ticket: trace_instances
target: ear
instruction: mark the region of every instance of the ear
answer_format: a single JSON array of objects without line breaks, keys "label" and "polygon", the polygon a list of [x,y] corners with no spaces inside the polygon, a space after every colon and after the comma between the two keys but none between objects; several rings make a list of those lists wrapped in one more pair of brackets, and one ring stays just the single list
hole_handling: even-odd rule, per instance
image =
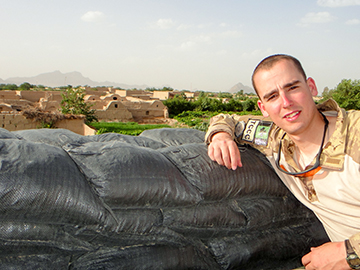
[{"label": "ear", "polygon": [[316,84],[313,78],[309,77],[307,80],[307,84],[309,88],[312,95],[313,97],[314,95],[314,97],[318,95],[318,92]]},{"label": "ear", "polygon": [[258,106],[260,109],[264,117],[269,117],[269,115],[266,111],[264,105],[261,101],[260,98],[257,102]]}]

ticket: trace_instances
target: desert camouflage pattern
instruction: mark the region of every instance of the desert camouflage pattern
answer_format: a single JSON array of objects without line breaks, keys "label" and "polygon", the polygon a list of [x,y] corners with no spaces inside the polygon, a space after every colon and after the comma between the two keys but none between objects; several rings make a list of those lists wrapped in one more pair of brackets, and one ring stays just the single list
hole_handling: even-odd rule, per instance
[{"label": "desert camouflage pattern", "polygon": [[[334,133],[324,147],[321,155],[320,162],[322,169],[312,177],[295,177],[283,174],[274,167],[279,147],[279,142],[285,131],[273,124],[266,147],[251,144],[265,154],[283,181],[299,200],[314,211],[323,224],[329,236],[332,241],[342,241],[349,238],[356,253],[360,256],[360,111],[346,111],[338,106],[334,100],[330,99],[316,107],[326,116],[337,116]],[[240,132],[236,129],[237,123],[243,121],[247,122],[250,116],[229,115],[221,114],[212,118],[205,139],[206,143],[210,144],[212,135],[220,131],[226,131],[238,143],[244,143],[239,136]],[[281,162],[288,171],[297,172],[302,170],[294,157],[295,145],[287,135],[283,138]],[[314,159],[309,166],[315,164],[315,157]],[[263,120],[270,120],[267,118],[259,118]]]}]

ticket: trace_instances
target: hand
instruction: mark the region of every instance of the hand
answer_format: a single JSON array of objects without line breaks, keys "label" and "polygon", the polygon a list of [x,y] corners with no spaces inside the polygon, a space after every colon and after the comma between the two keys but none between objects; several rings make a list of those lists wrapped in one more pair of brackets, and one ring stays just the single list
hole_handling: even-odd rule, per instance
[{"label": "hand", "polygon": [[324,270],[351,270],[346,260],[346,251],[344,242],[329,242],[317,247],[311,248],[311,252],[307,254],[302,258],[302,262],[306,269],[311,270],[309,269]]},{"label": "hand", "polygon": [[228,133],[224,132],[218,132],[212,136],[212,140],[208,148],[208,154],[211,160],[215,161],[219,164],[225,166],[229,169],[236,170],[237,166],[242,167],[240,152],[237,145]]}]

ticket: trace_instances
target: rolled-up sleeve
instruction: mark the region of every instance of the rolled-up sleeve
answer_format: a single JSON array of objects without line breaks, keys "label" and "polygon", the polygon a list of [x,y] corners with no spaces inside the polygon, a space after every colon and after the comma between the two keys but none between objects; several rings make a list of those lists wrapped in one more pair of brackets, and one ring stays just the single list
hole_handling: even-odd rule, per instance
[{"label": "rolled-up sleeve", "polygon": [[358,256],[359,258],[360,256],[360,232],[350,237],[349,241],[355,252]]},{"label": "rolled-up sleeve", "polygon": [[248,116],[242,116],[234,114],[233,115],[225,114],[220,114],[215,116],[210,119],[210,124],[207,132],[205,136],[205,141],[207,144],[211,143],[212,136],[216,133],[220,132],[224,132],[228,133],[235,141],[235,132],[236,124],[241,121],[245,121],[250,117]]}]

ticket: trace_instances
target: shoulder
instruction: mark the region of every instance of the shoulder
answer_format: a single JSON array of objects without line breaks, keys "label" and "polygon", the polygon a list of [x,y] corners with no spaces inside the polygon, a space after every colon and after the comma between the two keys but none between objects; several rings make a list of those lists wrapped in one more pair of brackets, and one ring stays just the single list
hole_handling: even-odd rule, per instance
[{"label": "shoulder", "polygon": [[347,154],[353,158],[357,163],[360,163],[360,111],[357,111],[353,110],[351,111],[347,111],[346,114],[346,119],[345,119],[343,128],[346,133],[346,154]]}]

